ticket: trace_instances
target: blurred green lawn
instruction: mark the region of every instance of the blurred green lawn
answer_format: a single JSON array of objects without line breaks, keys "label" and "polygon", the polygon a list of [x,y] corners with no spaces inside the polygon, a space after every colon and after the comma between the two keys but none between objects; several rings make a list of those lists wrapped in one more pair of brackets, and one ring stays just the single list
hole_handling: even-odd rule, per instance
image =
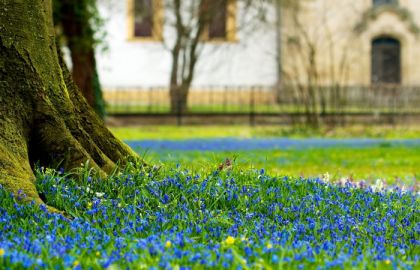
[{"label": "blurred green lawn", "polygon": [[[374,181],[379,178],[391,183],[400,181],[412,185],[420,176],[420,147],[408,147],[385,144],[377,146],[357,148],[351,147],[338,147],[299,149],[240,151],[229,152],[173,151],[150,151],[143,149],[138,151],[151,163],[162,163],[169,166],[176,164],[197,171],[212,169],[216,169],[221,162],[227,158],[235,160],[234,165],[246,169],[250,168],[263,169],[273,174],[310,177],[318,177],[328,172],[332,180],[337,180],[343,177],[361,180]],[[312,137],[343,138],[359,137],[400,139],[420,138],[420,128],[398,128],[392,127],[370,128],[357,127],[330,129],[322,129],[318,131],[306,129],[272,127],[220,126],[177,127],[171,126],[143,126],[145,127],[111,128],[115,135],[124,140],[159,139],[179,139],[225,137],[239,137],[243,138],[258,137],[293,137],[297,138]]]},{"label": "blurred green lawn", "polygon": [[355,126],[332,128],[323,127],[317,130],[302,127],[260,126],[253,127],[246,125],[222,126],[169,126],[149,126],[127,127],[110,127],[111,131],[119,138],[125,140],[158,139],[179,139],[202,138],[241,137],[239,138],[266,137],[291,137],[296,138],[315,137],[338,138],[377,138],[400,139],[420,138],[420,127],[388,126],[373,126],[369,127],[363,126]]},{"label": "blurred green lawn", "polygon": [[160,151],[156,152],[141,150],[140,154],[149,162],[153,164],[161,162],[169,167],[178,164],[189,169],[200,171],[210,169],[214,170],[227,158],[234,160],[234,165],[246,169],[252,168],[257,169],[264,169],[272,174],[309,177],[319,177],[328,172],[332,180],[338,180],[343,177],[358,180],[374,181],[379,178],[391,183],[401,181],[408,184],[413,184],[420,176],[420,147],[415,148],[378,146],[366,148],[343,148],[337,147],[325,149],[317,148],[308,149],[266,150],[222,152],[178,151]]}]

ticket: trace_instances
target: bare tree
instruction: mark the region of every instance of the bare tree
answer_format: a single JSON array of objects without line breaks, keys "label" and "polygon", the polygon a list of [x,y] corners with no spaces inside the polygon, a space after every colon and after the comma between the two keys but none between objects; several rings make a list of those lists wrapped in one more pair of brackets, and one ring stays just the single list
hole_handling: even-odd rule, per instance
[{"label": "bare tree", "polygon": [[[155,1],[149,0],[135,1],[135,5],[130,7],[134,12],[136,21],[142,27],[138,27],[139,36],[152,36],[154,40],[163,41],[163,45],[170,53],[172,61],[170,70],[169,83],[170,111],[174,113],[187,111],[187,102],[190,89],[195,77],[198,63],[213,60],[202,57],[204,49],[212,48],[216,50],[226,46],[218,46],[217,44],[237,41],[236,34],[239,30],[245,32],[255,28],[265,17],[265,7],[269,4],[269,0],[183,0],[159,0]],[[237,17],[237,12],[241,14],[241,18]]]},{"label": "bare tree", "polygon": [[[205,27],[208,23],[208,18],[210,15],[206,11],[207,6],[211,7],[212,5],[208,5],[209,1],[204,0],[198,1],[191,1],[188,14],[189,18],[183,18],[183,6],[186,2],[184,1],[182,5],[180,0],[173,0],[173,5],[172,9],[175,16],[176,41],[171,49],[172,63],[170,79],[170,88],[169,88],[171,104],[171,112],[185,111],[187,106],[187,97],[194,75],[194,71],[198,58],[199,49],[198,46],[203,35]],[[215,4],[219,4],[218,0]],[[197,14],[196,18],[193,17]]]},{"label": "bare tree", "polygon": [[[174,42],[166,45],[171,54],[172,62],[169,85],[171,112],[185,112],[187,109],[187,101],[190,88],[194,78],[197,64],[200,58],[203,47],[206,42],[214,40],[221,41],[232,41],[236,40],[236,32],[252,25],[263,16],[263,0],[255,1],[215,0],[183,1],[179,0],[168,0],[166,4],[165,8],[169,14],[169,18],[165,25],[172,27],[175,37]],[[239,26],[235,17],[238,3],[241,3],[243,8],[248,10],[252,7],[260,11],[248,21],[240,22],[244,24]]]},{"label": "bare tree", "polygon": [[311,0],[302,0],[282,5],[283,10],[282,14],[287,17],[287,21],[288,27],[282,43],[284,46],[283,50],[288,52],[288,56],[294,56],[292,61],[287,61],[287,65],[281,65],[281,73],[283,77],[282,83],[283,87],[293,90],[294,101],[297,108],[303,107],[306,123],[313,127],[317,127],[321,124],[321,120],[320,116],[327,112],[328,107],[340,110],[344,98],[341,94],[347,82],[349,67],[349,49],[348,45],[343,45],[338,53],[337,46],[344,44],[350,44],[350,42],[343,42],[351,37],[340,33],[352,33],[352,31],[336,31],[331,29],[331,17],[326,14],[317,14],[320,19],[315,23],[303,22],[305,3]]}]

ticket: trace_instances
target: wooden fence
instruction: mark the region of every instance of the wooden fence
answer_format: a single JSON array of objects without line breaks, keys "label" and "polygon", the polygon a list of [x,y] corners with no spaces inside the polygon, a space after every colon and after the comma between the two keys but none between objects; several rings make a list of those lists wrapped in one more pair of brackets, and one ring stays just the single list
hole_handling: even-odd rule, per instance
[{"label": "wooden fence", "polygon": [[[383,85],[381,86],[322,87],[302,88],[288,86],[278,89],[270,87],[208,87],[190,91],[188,99],[188,113],[201,114],[233,114],[242,113],[246,114],[253,113],[258,114],[305,113],[309,109],[318,114],[351,113],[367,113],[372,114],[391,113],[395,114],[404,113],[420,113],[420,87],[413,87],[394,85]],[[160,88],[136,89],[116,88],[103,91],[107,106],[108,115],[125,114],[167,114],[170,110],[169,94],[167,88]]]}]

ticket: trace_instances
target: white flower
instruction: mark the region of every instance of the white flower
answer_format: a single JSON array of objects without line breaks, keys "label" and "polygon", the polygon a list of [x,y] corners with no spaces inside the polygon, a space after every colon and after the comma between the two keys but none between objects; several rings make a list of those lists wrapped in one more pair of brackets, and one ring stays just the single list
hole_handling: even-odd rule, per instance
[{"label": "white flower", "polygon": [[100,198],[104,196],[105,194],[106,193],[97,192],[95,193],[96,197]]},{"label": "white flower", "polygon": [[383,190],[384,186],[384,184],[382,180],[381,179],[377,179],[375,183],[372,187],[372,189],[374,192],[381,191]]},{"label": "white flower", "polygon": [[322,178],[323,182],[328,183],[330,182],[330,176],[328,172],[324,173],[326,174],[323,174]]}]

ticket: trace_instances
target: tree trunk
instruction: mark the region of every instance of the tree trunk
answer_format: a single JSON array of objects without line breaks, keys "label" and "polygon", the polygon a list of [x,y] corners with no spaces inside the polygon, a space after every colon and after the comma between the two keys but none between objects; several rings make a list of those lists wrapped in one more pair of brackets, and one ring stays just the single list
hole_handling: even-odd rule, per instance
[{"label": "tree trunk", "polygon": [[186,85],[188,86],[181,84],[183,85],[171,85],[170,90],[170,110],[172,114],[175,114],[186,113],[188,109],[187,101],[188,97],[189,85]]},{"label": "tree trunk", "polygon": [[94,32],[90,20],[88,8],[85,0],[60,0],[60,14],[59,19],[62,27],[63,33],[66,38],[68,47],[71,53],[72,65],[72,73],[74,82],[82,92],[88,103],[97,112],[99,116],[104,117],[104,104],[101,92],[96,66],[95,51],[94,47],[95,43]]},{"label": "tree trunk", "polygon": [[72,77],[74,82],[80,90],[88,103],[91,107],[96,109],[94,82],[96,73],[95,66],[96,66],[95,61],[94,54],[93,50],[88,52],[82,52],[78,51],[73,48],[69,47],[71,52],[72,66]]},{"label": "tree trunk", "polygon": [[89,160],[91,165],[100,175],[104,176],[114,170],[116,162],[128,156],[137,156],[132,150],[113,136],[94,112],[74,84],[70,74],[57,50],[54,33],[51,1],[39,0],[26,1],[4,0],[0,2],[0,167],[0,184],[7,190],[17,194],[20,189],[27,195],[26,199],[42,203],[35,186],[35,179],[32,166],[37,161],[44,166],[62,160],[64,169],[74,168]]}]

